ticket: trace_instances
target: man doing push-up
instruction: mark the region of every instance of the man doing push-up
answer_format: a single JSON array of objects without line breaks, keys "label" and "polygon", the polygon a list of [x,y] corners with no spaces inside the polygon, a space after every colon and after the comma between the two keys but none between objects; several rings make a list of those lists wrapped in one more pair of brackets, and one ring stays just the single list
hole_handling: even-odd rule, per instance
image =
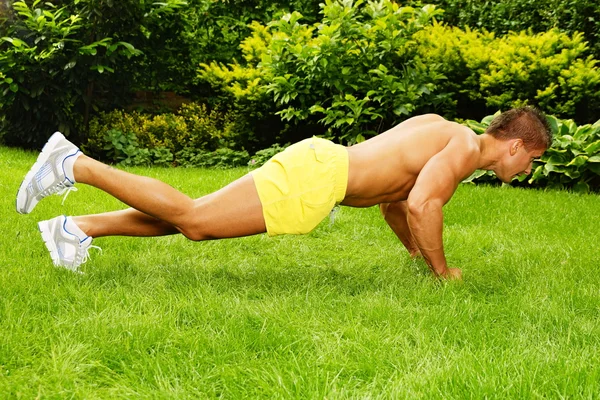
[{"label": "man doing push-up", "polygon": [[346,147],[315,137],[298,142],[275,156],[261,167],[211,194],[193,199],[158,180],[133,174],[110,167],[87,156],[58,132],[51,137],[22,183],[17,196],[17,211],[23,214],[31,213],[38,201],[51,194],[72,190],[76,183],[91,185],[108,193],[131,207],[125,210],[74,217],[59,216],[38,224],[44,241],[55,264],[75,270],[85,261],[93,238],[118,235],[133,236],[157,236],[181,233],[193,241],[247,236],[266,232],[270,235],[307,233],[316,227],[329,213],[336,204],[353,207],[367,207],[379,205],[385,220],[412,256],[422,256],[435,275],[446,278],[461,278],[461,269],[448,267],[443,249],[442,231],[443,221],[442,207],[450,200],[460,182],[479,169],[492,170],[504,182],[510,182],[517,174],[530,174],[533,160],[540,157],[552,142],[551,131],[544,115],[534,108],[526,107],[508,111],[496,117],[483,135],[476,135],[471,129],[433,114],[413,117],[377,136],[356,145]]}]

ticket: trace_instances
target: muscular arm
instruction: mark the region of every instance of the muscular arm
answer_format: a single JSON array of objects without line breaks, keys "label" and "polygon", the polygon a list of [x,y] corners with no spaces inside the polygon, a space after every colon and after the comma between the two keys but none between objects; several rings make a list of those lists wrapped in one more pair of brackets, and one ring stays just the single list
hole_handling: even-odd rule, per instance
[{"label": "muscular arm", "polygon": [[380,209],[385,220],[393,231],[409,252],[412,258],[420,255],[420,251],[410,230],[407,219],[408,211],[408,206],[406,201],[398,201],[400,202],[388,203],[384,203],[380,204]]},{"label": "muscular arm", "polygon": [[450,140],[446,147],[427,162],[421,171],[407,200],[407,222],[416,244],[429,267],[436,275],[445,277],[451,275],[452,271],[448,268],[443,247],[443,215],[442,208],[451,198],[460,182],[467,176],[475,170],[475,164],[478,153],[473,141],[462,135],[458,136]]}]

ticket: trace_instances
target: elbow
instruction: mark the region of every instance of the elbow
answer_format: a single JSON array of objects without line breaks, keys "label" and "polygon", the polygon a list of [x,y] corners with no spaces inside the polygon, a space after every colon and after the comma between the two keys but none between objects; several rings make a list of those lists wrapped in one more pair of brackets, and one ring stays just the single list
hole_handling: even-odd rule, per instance
[{"label": "elbow", "polygon": [[409,199],[407,204],[408,208],[408,214],[417,219],[419,219],[425,215],[429,215],[434,212],[441,208],[438,202],[430,200],[419,200],[415,199],[413,200]]},{"label": "elbow", "polygon": [[411,215],[416,216],[421,215],[423,214],[426,207],[426,203],[428,202],[422,199],[413,199],[409,198],[407,202],[408,212]]}]

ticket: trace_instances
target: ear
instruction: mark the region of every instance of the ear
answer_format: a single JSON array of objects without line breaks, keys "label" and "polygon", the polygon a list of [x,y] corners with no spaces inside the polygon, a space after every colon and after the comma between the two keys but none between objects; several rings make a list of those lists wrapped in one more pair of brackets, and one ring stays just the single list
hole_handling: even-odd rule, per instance
[{"label": "ear", "polygon": [[514,139],[510,144],[510,155],[513,156],[518,152],[520,148],[524,146],[522,139]]}]

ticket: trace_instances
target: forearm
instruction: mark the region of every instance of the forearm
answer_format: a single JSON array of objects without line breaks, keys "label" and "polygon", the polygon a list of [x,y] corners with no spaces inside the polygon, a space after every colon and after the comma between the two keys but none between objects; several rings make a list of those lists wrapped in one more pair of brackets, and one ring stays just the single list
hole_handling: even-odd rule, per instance
[{"label": "forearm", "polygon": [[442,235],[443,225],[443,217],[441,205],[429,203],[419,208],[409,211],[407,220],[415,242],[430,269],[438,276],[445,276],[448,272],[448,268],[443,248],[443,239]]},{"label": "forearm", "polygon": [[380,209],[385,220],[395,234],[412,256],[419,254],[419,249],[409,227],[407,220],[407,207],[405,202],[399,202],[397,203],[384,203],[380,205]]}]

